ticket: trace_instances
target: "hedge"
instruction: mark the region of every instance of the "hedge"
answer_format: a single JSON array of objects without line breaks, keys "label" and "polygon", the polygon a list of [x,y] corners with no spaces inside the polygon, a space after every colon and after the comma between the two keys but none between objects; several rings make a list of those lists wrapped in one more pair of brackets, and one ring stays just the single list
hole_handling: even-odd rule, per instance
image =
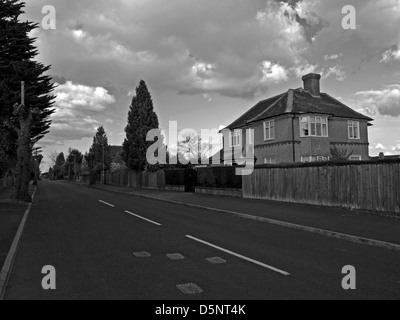
[{"label": "hedge", "polygon": [[177,186],[181,186],[185,185],[185,170],[184,168],[180,168],[178,169],[165,169],[165,179],[166,185]]},{"label": "hedge", "polygon": [[238,189],[242,189],[242,176],[235,174],[236,167],[228,166],[220,166],[216,167],[198,168],[197,171],[197,186],[205,188],[221,188]]}]

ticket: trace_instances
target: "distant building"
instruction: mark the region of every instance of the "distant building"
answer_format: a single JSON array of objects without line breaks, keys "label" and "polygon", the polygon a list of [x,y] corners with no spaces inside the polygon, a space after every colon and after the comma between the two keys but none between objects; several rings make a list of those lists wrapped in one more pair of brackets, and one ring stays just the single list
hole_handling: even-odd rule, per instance
[{"label": "distant building", "polygon": [[[320,82],[321,76],[317,74],[308,74],[302,78],[304,84],[303,88],[291,89],[284,93],[268,99],[261,101],[227,127],[231,131],[228,141],[223,142],[229,144],[229,148],[237,146],[243,146],[247,143],[254,145],[257,164],[264,164],[326,161],[331,157],[331,148],[335,146],[339,150],[351,153],[350,160],[369,160],[369,150],[368,129],[373,119],[359,113],[327,94],[320,92]],[[251,136],[247,136],[246,129],[253,129],[255,133]]]}]

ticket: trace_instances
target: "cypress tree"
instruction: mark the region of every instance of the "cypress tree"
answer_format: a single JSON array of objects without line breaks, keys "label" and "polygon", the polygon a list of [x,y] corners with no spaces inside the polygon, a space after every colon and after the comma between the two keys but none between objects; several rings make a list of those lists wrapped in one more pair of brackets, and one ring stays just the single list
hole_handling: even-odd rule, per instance
[{"label": "cypress tree", "polygon": [[157,115],[154,110],[152,98],[145,81],[141,80],[138,87],[136,89],[136,96],[132,99],[132,103],[128,115],[128,123],[125,129],[126,135],[123,145],[123,159],[129,169],[140,171],[149,168],[146,158],[147,149],[155,142],[146,142],[147,133],[152,129],[159,129],[159,123]]},{"label": "cypress tree", "polygon": [[[54,102],[54,98],[51,94],[53,87],[50,76],[46,75],[50,67],[33,60],[38,53],[34,44],[36,39],[29,36],[30,31],[37,28],[37,24],[27,21],[22,23],[19,19],[25,4],[17,0],[2,0],[0,4],[0,130],[1,142],[0,161],[16,162],[15,173],[15,192],[14,196],[16,200],[29,202],[31,200],[28,192],[30,179],[30,169],[33,145],[39,141],[49,130],[51,122],[49,117],[54,112],[51,108]],[[25,105],[19,105],[21,98],[21,81],[25,81]]]}]

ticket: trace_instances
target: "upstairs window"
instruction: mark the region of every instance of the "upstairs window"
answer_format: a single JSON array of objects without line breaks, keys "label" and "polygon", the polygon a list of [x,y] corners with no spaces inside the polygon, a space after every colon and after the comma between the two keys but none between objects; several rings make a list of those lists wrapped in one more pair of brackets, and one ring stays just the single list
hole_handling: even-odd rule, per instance
[{"label": "upstairs window", "polygon": [[360,139],[360,129],[359,122],[357,121],[348,121],[348,135],[349,139]]},{"label": "upstairs window", "polygon": [[255,130],[253,129],[247,129],[246,131],[247,141],[247,145],[253,145],[254,143],[254,134]]},{"label": "upstairs window", "polygon": [[310,136],[319,137],[328,137],[328,119],[325,117],[306,116],[302,116],[301,118],[300,116],[300,133],[301,137],[306,137]]},{"label": "upstairs window", "polygon": [[272,120],[264,122],[264,139],[265,141],[270,140],[274,140],[275,138],[275,127],[274,120]]},{"label": "upstairs window", "polygon": [[232,136],[232,133],[230,133],[230,138],[231,136],[230,143],[230,147],[239,147],[241,145],[242,135],[242,130],[235,130]]}]

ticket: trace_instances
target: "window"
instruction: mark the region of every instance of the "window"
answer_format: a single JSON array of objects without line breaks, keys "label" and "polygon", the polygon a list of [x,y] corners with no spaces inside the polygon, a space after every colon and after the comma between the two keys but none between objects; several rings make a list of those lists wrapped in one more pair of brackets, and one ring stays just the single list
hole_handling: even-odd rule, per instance
[{"label": "window", "polygon": [[253,129],[247,129],[246,133],[247,139],[247,145],[253,145],[254,143],[254,134],[255,130]]},{"label": "window", "polygon": [[264,158],[264,164],[276,164],[276,158],[271,157],[268,157]]},{"label": "window", "polygon": [[235,130],[234,132],[232,144],[234,148],[235,147],[241,146],[241,140],[242,136],[241,135],[242,131],[240,130]]},{"label": "window", "polygon": [[360,131],[359,122],[357,121],[348,121],[348,133],[349,139],[360,139]]},{"label": "window", "polygon": [[357,155],[354,155],[350,156],[349,160],[352,161],[361,161],[362,159],[362,157]]},{"label": "window", "polygon": [[304,117],[300,117],[300,133],[301,137],[315,136],[316,137],[328,137],[328,121],[326,117],[302,116]]},{"label": "window", "polygon": [[330,157],[322,156],[311,156],[303,157],[302,155],[301,160],[301,162],[305,163],[308,162],[322,162],[329,161],[330,159]]},{"label": "window", "polygon": [[274,120],[272,120],[264,122],[264,140],[274,140],[275,138],[275,129]]},{"label": "window", "polygon": [[235,147],[237,147],[241,145],[241,141],[242,137],[241,135],[242,131],[240,129],[235,129],[232,135],[232,132],[229,132],[229,146],[230,148]]}]

